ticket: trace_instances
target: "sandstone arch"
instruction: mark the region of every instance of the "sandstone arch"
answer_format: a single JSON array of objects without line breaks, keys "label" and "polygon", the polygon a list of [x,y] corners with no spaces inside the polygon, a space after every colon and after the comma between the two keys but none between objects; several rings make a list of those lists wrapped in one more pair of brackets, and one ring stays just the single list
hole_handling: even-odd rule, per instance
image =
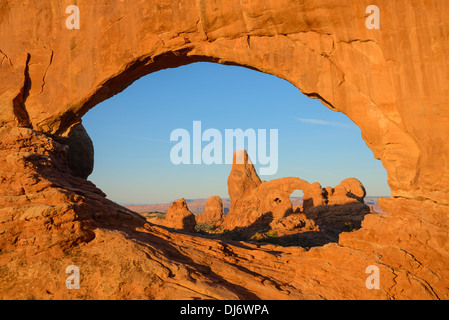
[{"label": "sandstone arch", "polygon": [[[1,110],[0,123],[19,123],[50,134],[60,134],[79,120],[87,110],[103,100],[122,90],[139,77],[162,68],[173,67],[197,61],[212,61],[249,67],[287,79],[308,96],[319,99],[330,108],[344,113],[360,127],[364,139],[386,168],[393,196],[403,196],[409,198],[423,197],[449,204],[448,194],[441,191],[449,182],[447,170],[440,174],[434,163],[439,163],[446,169],[447,149],[433,148],[439,137],[448,135],[444,119],[435,117],[448,101],[441,93],[447,90],[446,61],[436,54],[445,50],[446,41],[438,41],[439,28],[429,28],[430,19],[447,9],[447,4],[430,5],[423,1],[415,10],[425,10],[426,28],[419,26],[412,40],[406,22],[416,11],[399,14],[388,1],[379,5],[390,19],[384,19],[381,31],[365,29],[365,5],[352,3],[335,5],[332,1],[308,1],[300,3],[284,0],[271,3],[266,9],[256,2],[209,2],[181,1],[178,6],[158,5],[158,1],[132,5],[123,2],[79,1],[82,23],[81,30],[66,30],[64,1],[57,1],[39,7],[35,3],[27,6],[6,2],[2,8],[2,75],[5,85],[0,93]],[[432,46],[412,48],[416,42],[432,38]],[[414,60],[416,49],[422,53],[418,62]],[[30,39],[19,43],[14,39]],[[408,1],[403,1],[403,7],[408,7]],[[397,44],[401,44],[405,50],[399,50]],[[423,66],[418,73],[417,65]]]},{"label": "sandstone arch", "polygon": [[[294,286],[302,289],[291,296],[337,297],[345,289],[346,297],[413,297],[448,298],[447,290],[449,175],[448,115],[449,67],[444,53],[449,51],[449,24],[443,14],[449,10],[449,2],[409,1],[376,1],[383,17],[380,31],[365,29],[365,4],[361,2],[321,1],[218,1],[214,2],[187,0],[169,4],[162,0],[146,1],[77,1],[81,14],[81,30],[65,29],[65,0],[44,2],[32,2],[25,5],[5,0],[0,6],[0,124],[3,197],[0,202],[4,224],[2,251],[13,252],[18,239],[43,247],[63,241],[66,247],[92,239],[93,235],[82,227],[106,217],[112,226],[114,218],[135,217],[105,200],[101,192],[83,179],[72,178],[66,162],[66,149],[55,141],[80,121],[82,115],[97,104],[122,90],[141,76],[168,67],[173,67],[197,61],[209,61],[248,67],[286,79],[311,98],[318,98],[331,109],[344,113],[361,128],[364,140],[387,170],[392,197],[383,201],[382,206],[391,215],[387,217],[366,217],[362,231],[341,236],[339,245],[294,258],[304,267],[289,276]],[[387,287],[377,294],[347,284],[363,282],[347,267],[341,274],[349,283],[337,283],[327,275],[317,276],[326,289],[311,288],[297,280],[314,269],[306,263],[311,257],[323,268],[336,271],[324,263],[323,255],[339,264],[345,256],[361,252],[352,263],[358,266],[378,262],[388,276]],[[25,220],[42,216],[52,216],[53,224],[43,219],[34,226]],[[42,238],[53,227],[54,237]],[[68,241],[67,229],[73,237]]]}]

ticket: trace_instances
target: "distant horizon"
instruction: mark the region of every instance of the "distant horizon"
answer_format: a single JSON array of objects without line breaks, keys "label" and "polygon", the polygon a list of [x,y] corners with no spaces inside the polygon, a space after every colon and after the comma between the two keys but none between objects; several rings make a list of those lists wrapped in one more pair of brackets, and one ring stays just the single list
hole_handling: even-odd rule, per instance
[{"label": "distant horizon", "polygon": [[[184,197],[180,197],[172,201],[164,203],[124,203],[114,202],[122,206],[136,206],[155,205],[169,205],[173,203],[173,202],[182,198]],[[194,201],[201,200],[206,200],[210,197],[207,197],[203,198],[183,198],[185,199],[187,203]],[[375,196],[368,195],[364,197],[366,198],[364,199],[371,198],[388,198],[391,196],[384,196],[386,195],[380,196]],[[223,200],[230,201],[230,200],[231,199],[227,198],[219,197]],[[301,199],[301,197],[290,197],[290,199]]]}]

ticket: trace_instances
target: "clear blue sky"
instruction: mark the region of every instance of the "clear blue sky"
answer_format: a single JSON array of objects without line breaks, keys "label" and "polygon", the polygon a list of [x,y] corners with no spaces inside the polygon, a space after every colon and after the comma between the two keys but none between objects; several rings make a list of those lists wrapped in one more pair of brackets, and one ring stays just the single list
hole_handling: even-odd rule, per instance
[{"label": "clear blue sky", "polygon": [[192,121],[201,121],[203,130],[216,127],[224,135],[224,129],[279,129],[279,168],[277,174],[272,176],[261,176],[262,180],[293,176],[312,182],[318,181],[322,186],[336,186],[341,180],[351,177],[358,178],[365,186],[369,196],[390,196],[385,170],[361,138],[360,129],[343,114],[329,110],[317,100],[308,98],[290,83],[277,77],[244,68],[210,63],[196,63],[174,69],[163,70],[141,78],[121,93],[96,106],[83,117],[83,123],[95,146],[95,169],[89,179],[105,192],[109,199],[124,204],[168,203],[179,198],[206,198],[215,194],[228,199],[227,180],[232,165],[174,165],[170,160],[170,150],[177,142],[170,142],[170,134],[174,129],[183,128],[192,133]]}]

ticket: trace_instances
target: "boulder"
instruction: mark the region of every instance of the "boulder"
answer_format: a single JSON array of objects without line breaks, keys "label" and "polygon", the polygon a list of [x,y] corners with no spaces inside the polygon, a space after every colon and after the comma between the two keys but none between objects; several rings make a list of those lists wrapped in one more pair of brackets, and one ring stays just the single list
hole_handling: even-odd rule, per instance
[{"label": "boulder", "polygon": [[340,184],[333,188],[327,187],[326,192],[327,204],[332,205],[343,205],[353,203],[364,203],[364,199],[366,195],[366,191],[363,185],[358,179],[354,178],[350,178],[343,180]]},{"label": "boulder", "polygon": [[203,213],[195,216],[196,222],[197,224],[202,223],[213,222],[217,222],[223,220],[224,217],[223,212],[223,204],[222,199],[218,196],[212,196],[207,200],[206,204],[205,209]]},{"label": "boulder", "polygon": [[93,172],[94,166],[94,146],[87,132],[82,124],[78,124],[68,129],[58,141],[68,146],[68,163],[73,175],[86,179]]},{"label": "boulder", "polygon": [[320,206],[326,204],[325,196],[325,192],[321,186],[318,182],[314,182],[303,191],[304,194],[303,199],[303,206],[304,210],[306,210],[312,207]]},{"label": "boulder", "polygon": [[174,201],[168,210],[165,219],[165,226],[190,232],[194,232],[196,224],[195,219],[195,215],[189,211],[187,204],[184,198]]}]

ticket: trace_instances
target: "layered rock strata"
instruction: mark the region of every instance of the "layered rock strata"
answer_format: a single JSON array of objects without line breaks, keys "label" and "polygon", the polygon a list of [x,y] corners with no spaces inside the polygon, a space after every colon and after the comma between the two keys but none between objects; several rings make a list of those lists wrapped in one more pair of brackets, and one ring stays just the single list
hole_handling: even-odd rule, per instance
[{"label": "layered rock strata", "polygon": [[[77,1],[81,14],[81,29],[66,29],[66,1],[27,2],[3,1],[0,5],[0,267],[0,298],[49,299],[120,299],[124,298],[161,299],[191,298],[250,299],[448,299],[449,259],[449,143],[448,80],[449,66],[445,53],[449,51],[449,23],[444,14],[449,11],[449,1],[376,1],[381,17],[381,30],[366,28],[366,3],[326,0],[236,1],[180,1],[168,4],[162,1]],[[68,146],[61,140],[89,109],[123,90],[140,77],[165,68],[174,67],[201,61],[238,65],[275,75],[290,82],[311,98],[317,98],[330,109],[344,113],[360,127],[363,139],[386,169],[392,197],[379,202],[386,215],[366,214],[360,230],[340,234],[338,243],[310,249],[269,246],[242,245],[171,232],[148,223],[140,217],[110,201],[91,183],[84,179],[89,170],[82,167],[79,173],[71,163],[89,163],[70,160]],[[73,264],[80,266],[82,279],[80,290],[67,290],[65,268]],[[376,264],[381,274],[379,291],[366,288],[366,267]],[[294,178],[289,184],[303,183]]]}]

